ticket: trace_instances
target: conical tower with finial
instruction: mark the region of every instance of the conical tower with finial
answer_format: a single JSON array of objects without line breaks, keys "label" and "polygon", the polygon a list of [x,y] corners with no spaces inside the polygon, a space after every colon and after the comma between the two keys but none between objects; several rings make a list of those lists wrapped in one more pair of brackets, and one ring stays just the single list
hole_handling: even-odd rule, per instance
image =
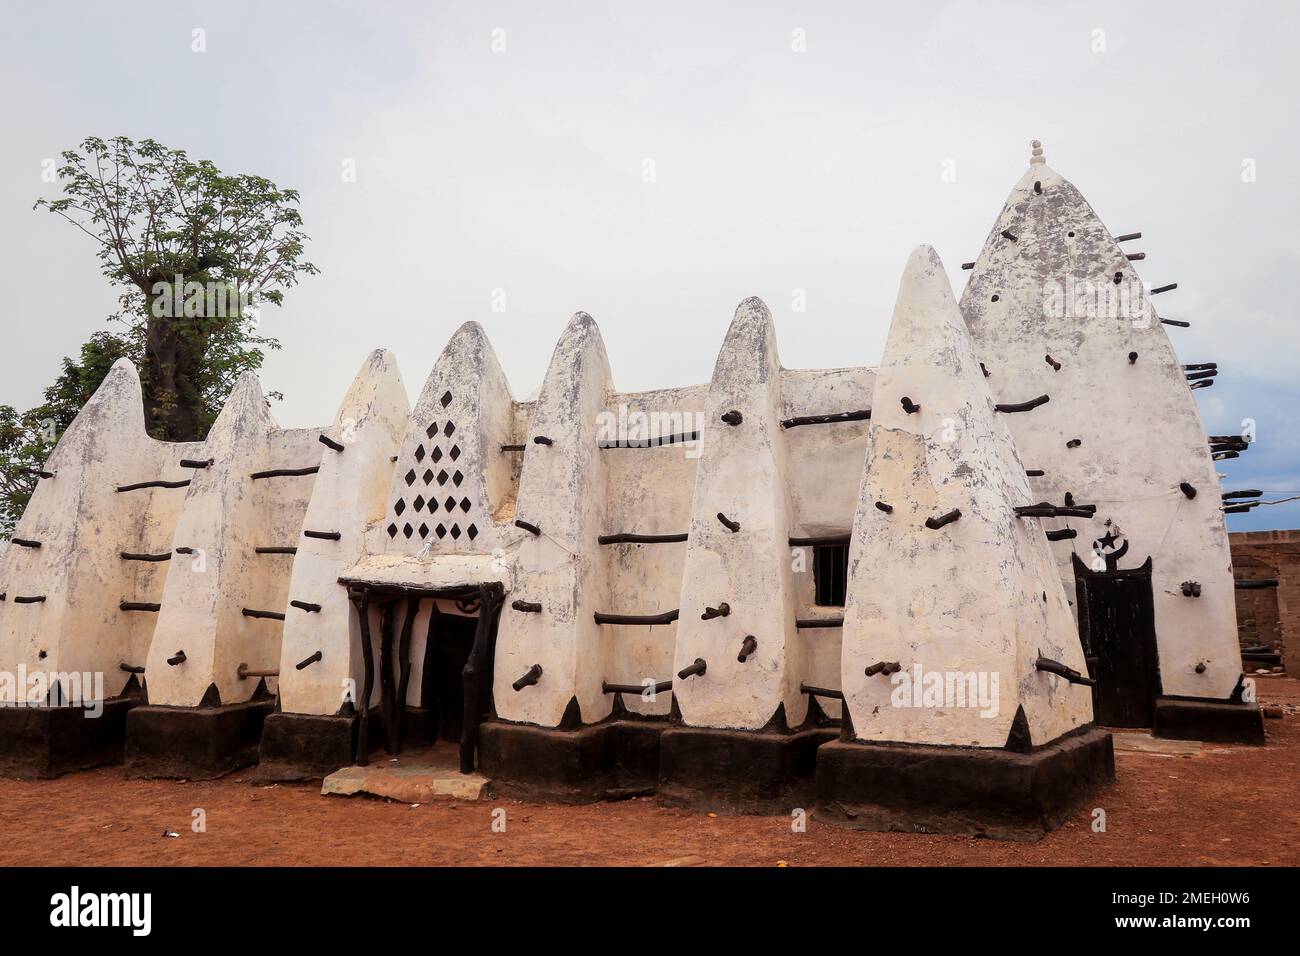
[{"label": "conical tower with finial", "polygon": [[[1177,284],[1149,289],[1135,269],[1145,254],[1128,252],[1123,244],[1141,235],[1113,236],[1075,186],[1046,164],[1041,142],[1033,140],[1028,168],[1013,188],[990,232],[961,298],[961,307],[992,389],[1030,474],[1035,499],[1058,507],[1091,509],[1091,514],[1065,514],[1045,520],[1061,577],[1072,600],[1088,653],[1099,661],[1099,721],[1149,726],[1162,705],[1179,709],[1178,697],[1229,703],[1241,678],[1231,566],[1218,473],[1191,391],[1200,387],[1200,375],[1181,364],[1152,299]],[[1092,622],[1105,613],[1106,589],[1119,588],[1117,573],[1140,592],[1131,634],[1119,635]],[[1263,738],[1258,718],[1242,710],[1237,716],[1252,728],[1246,736]],[[1040,395],[1051,400],[1028,406]]]}]

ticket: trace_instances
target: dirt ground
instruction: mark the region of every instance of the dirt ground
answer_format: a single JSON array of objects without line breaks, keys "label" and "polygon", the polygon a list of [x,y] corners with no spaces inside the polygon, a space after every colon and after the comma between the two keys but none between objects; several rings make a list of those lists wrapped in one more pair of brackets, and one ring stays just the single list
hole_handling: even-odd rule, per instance
[{"label": "dirt ground", "polygon": [[[657,807],[652,797],[576,808],[504,800],[432,803],[414,806],[369,798],[320,796],[318,784],[254,786],[245,771],[211,782],[125,781],[118,766],[42,781],[0,780],[0,865],[304,865],[731,865],[754,866],[883,865],[1298,865],[1300,853],[1300,680],[1262,677],[1257,682],[1261,704],[1284,704],[1286,717],[1266,720],[1268,747],[1210,746],[1191,756],[1117,751],[1117,783],[1038,844],[1018,844],[960,837],[846,831],[809,819],[806,832],[795,833],[788,817],[722,817]],[[1095,805],[1107,810],[1107,832],[1093,833],[1090,812]],[[192,832],[194,809],[205,811],[207,832]],[[495,808],[506,809],[505,833],[492,830]]]}]

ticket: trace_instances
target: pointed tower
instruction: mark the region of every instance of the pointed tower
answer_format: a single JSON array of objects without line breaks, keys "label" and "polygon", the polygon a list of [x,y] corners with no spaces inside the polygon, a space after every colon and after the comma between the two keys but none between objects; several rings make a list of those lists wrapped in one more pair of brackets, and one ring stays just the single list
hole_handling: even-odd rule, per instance
[{"label": "pointed tower", "polygon": [[146,665],[150,702],[127,719],[126,772],[132,776],[179,776],[195,779],[216,776],[255,761],[261,725],[272,704],[288,582],[298,535],[324,447],[318,442],[319,429],[279,430],[271,416],[257,378],[249,372],[240,378],[207,437],[204,467],[194,470],[175,529],[171,560]]},{"label": "pointed tower", "polygon": [[[1086,651],[1096,662],[1098,721],[1113,726],[1154,726],[1158,734],[1264,742],[1258,707],[1241,703],[1242,664],[1237,639],[1233,578],[1219,480],[1188,380],[1133,261],[1074,186],[1048,166],[1036,141],[1029,168],[1014,187],[978,258],[960,302],[980,359],[1031,476],[1034,500],[1056,505],[1096,506],[1092,517],[1076,515],[1047,521],[1057,566],[1075,610]],[[1043,394],[1051,401],[1037,406],[1027,404]]]},{"label": "pointed tower", "polygon": [[[573,316],[557,344],[531,417],[520,488],[517,526],[526,532],[516,559],[517,601],[504,611],[495,660],[497,713],[503,720],[549,727],[595,723],[610,714],[613,699],[602,690],[602,627],[596,616],[607,606],[603,554],[597,539],[605,529],[606,497],[604,452],[599,448],[599,427],[614,385],[603,342],[593,318],[581,311]],[[540,669],[537,682],[512,690],[512,683],[535,667]]]},{"label": "pointed tower", "polygon": [[[256,560],[255,547],[282,543],[265,540],[251,475],[266,468],[270,430],[275,427],[256,377],[248,372],[242,376],[209,433],[208,450],[214,464],[193,476],[173,542],[180,551],[172,569],[190,573],[169,573],[147,666],[152,704],[193,707],[214,699],[229,703],[248,698],[256,682],[246,688],[234,673],[216,673],[216,641],[238,635],[241,644],[254,651],[268,625],[241,614],[244,607],[264,607],[264,602],[249,599],[259,590],[258,571],[267,562]],[[167,660],[183,653],[184,657],[174,665]]]},{"label": "pointed tower", "polygon": [[279,669],[280,709],[265,720],[257,773],[260,779],[294,779],[324,775],[353,761],[355,706],[342,695],[350,679],[358,687],[363,679],[360,626],[345,589],[337,579],[364,554],[365,533],[385,517],[394,463],[411,413],[405,388],[392,353],[375,349],[361,367],[339,409],[333,425],[318,437],[325,450],[301,529],[289,585]]},{"label": "pointed tower", "polygon": [[752,297],[739,304],[716,363],[706,405],[703,450],[698,466],[680,602],[673,693],[682,724],[665,732],[661,740],[659,798],[667,804],[708,806],[734,810],[784,809],[800,748],[815,746],[807,736],[789,732],[807,716],[808,698],[800,689],[804,660],[795,631],[795,594],[789,538],[791,523],[785,439],[781,426],[781,370],[771,314],[762,301]]},{"label": "pointed tower", "polygon": [[[0,701],[23,706],[0,708],[0,771],[44,777],[118,759],[127,709],[139,701],[140,679],[126,669],[140,665],[153,628],[156,594],[169,552],[149,533],[157,526],[167,535],[189,476],[177,466],[173,452],[196,446],[165,445],[146,436],[139,377],[128,360],[119,360],[62,436],[49,459],[0,565],[0,670],[11,679],[0,682]],[[103,706],[104,714],[86,721],[86,710]]]},{"label": "pointed tower", "polygon": [[997,413],[942,266],[931,247],[916,249],[904,273],[883,360],[877,374],[866,462],[851,540],[842,652],[841,682],[848,715],[842,741],[822,746],[818,758],[818,795],[823,815],[834,822],[869,828],[1032,835],[1055,825],[1093,788],[1113,775],[1109,734],[1090,728],[1091,704],[1083,655],[1039,520],[1016,509],[1030,503],[1030,488],[1012,439]]}]

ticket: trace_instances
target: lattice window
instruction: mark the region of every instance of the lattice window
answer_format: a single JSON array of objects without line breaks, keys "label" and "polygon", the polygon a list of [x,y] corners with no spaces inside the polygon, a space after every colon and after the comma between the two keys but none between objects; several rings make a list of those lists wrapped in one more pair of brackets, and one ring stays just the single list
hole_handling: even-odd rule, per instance
[{"label": "lattice window", "polygon": [[[459,497],[445,493],[441,500],[432,493],[436,488],[459,489],[468,477],[461,469],[448,470],[445,466],[435,471],[433,466],[459,461],[464,452],[454,437],[459,430],[453,417],[440,417],[429,422],[423,430],[425,440],[418,443],[405,464],[409,466],[402,479],[408,489],[420,482],[422,487],[413,498],[407,498],[405,493],[394,501],[390,521],[386,528],[391,540],[398,538],[428,540],[432,534],[440,541],[448,536],[455,542],[463,536],[472,541],[478,537],[481,530],[473,523],[460,524],[461,517],[472,517],[475,505],[469,496],[463,494]],[[447,517],[430,528],[427,523],[418,521],[421,513],[432,515],[441,513]],[[439,399],[442,408],[447,409],[455,398],[450,391],[445,391]],[[408,520],[400,521],[405,514]]]}]

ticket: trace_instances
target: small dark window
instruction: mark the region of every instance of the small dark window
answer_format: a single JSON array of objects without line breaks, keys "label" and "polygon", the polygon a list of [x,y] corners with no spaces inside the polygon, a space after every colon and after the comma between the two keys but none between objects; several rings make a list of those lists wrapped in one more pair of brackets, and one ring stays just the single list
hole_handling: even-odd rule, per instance
[{"label": "small dark window", "polygon": [[815,604],[819,606],[844,606],[847,586],[848,552],[848,545],[828,545],[816,547],[814,551]]}]

